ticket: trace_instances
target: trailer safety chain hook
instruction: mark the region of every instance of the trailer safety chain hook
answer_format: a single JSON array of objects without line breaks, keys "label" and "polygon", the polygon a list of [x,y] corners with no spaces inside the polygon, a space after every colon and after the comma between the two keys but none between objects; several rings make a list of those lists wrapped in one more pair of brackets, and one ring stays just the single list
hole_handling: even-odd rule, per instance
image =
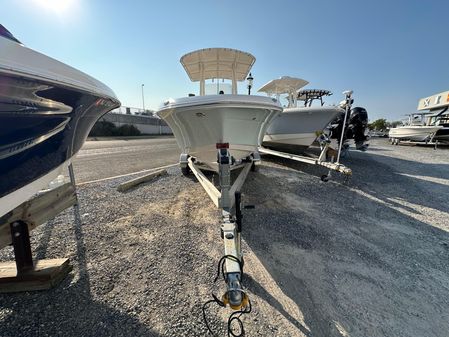
[{"label": "trailer safety chain hook", "polygon": [[[211,295],[214,298],[204,303],[202,309],[204,321],[210,334],[217,336],[212,330],[209,325],[206,313],[206,309],[210,303],[215,303],[224,308],[228,305],[235,311],[229,316],[227,324],[227,337],[241,337],[245,336],[245,332],[243,324],[240,318],[242,315],[250,313],[252,309],[248,295],[241,289],[229,289],[222,296],[221,300],[214,294]],[[217,274],[214,280],[215,284],[221,274],[226,282],[226,277],[224,271],[225,260],[229,259],[239,263],[243,276],[243,261],[241,261],[236,257],[232,255],[225,255],[218,262]],[[242,295],[242,300],[241,305],[237,307],[230,304],[229,299],[229,291],[240,291]]]}]

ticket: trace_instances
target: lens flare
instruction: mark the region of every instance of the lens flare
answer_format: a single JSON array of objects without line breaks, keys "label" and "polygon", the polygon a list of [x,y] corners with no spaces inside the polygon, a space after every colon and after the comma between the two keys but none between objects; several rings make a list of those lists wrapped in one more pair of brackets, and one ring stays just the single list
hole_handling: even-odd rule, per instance
[{"label": "lens flare", "polygon": [[76,0],[34,0],[35,3],[39,5],[39,6],[48,10],[50,10],[58,14],[63,14],[69,10],[71,10]]}]

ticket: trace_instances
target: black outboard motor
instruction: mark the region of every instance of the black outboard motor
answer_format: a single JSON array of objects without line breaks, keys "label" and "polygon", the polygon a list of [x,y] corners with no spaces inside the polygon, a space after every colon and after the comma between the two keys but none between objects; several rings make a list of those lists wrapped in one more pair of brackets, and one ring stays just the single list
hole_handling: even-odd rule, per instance
[{"label": "black outboard motor", "polygon": [[[368,144],[364,143],[369,139],[365,134],[368,122],[368,115],[366,109],[360,107],[356,107],[351,109],[350,115],[348,119],[347,124],[345,135],[343,139],[343,145],[350,139],[354,139],[355,144],[357,149],[362,151],[366,151]],[[344,113],[342,113],[332,122],[330,128],[331,134],[331,138],[336,139],[340,141],[343,128],[344,120]],[[350,145],[344,146],[346,147]]]},{"label": "black outboard motor", "polygon": [[352,137],[347,136],[349,138],[353,138],[357,149],[365,152],[368,145],[365,143],[368,139],[365,133],[368,123],[368,115],[366,109],[360,107],[356,107],[351,110],[348,128],[348,133],[352,133]]}]

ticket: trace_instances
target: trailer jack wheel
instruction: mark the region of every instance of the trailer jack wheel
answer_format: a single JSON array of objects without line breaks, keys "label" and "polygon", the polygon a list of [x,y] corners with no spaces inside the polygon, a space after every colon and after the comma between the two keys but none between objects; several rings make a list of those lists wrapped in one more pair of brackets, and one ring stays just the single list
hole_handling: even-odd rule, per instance
[{"label": "trailer jack wheel", "polygon": [[251,170],[252,172],[256,172],[257,171],[257,167],[254,162],[253,162],[251,166]]},{"label": "trailer jack wheel", "polygon": [[327,175],[322,175],[321,177],[321,181],[326,182],[330,181],[329,180],[329,176]]},{"label": "trailer jack wheel", "polygon": [[189,166],[184,166],[186,167],[181,166],[181,171],[184,176],[188,176],[190,172],[190,170]]}]

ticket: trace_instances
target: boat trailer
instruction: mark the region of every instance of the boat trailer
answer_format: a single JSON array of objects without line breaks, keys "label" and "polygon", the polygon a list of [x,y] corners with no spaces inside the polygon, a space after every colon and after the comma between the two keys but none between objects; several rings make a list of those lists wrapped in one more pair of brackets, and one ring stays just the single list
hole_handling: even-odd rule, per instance
[{"label": "boat trailer", "polygon": [[433,146],[433,150],[437,150],[439,144],[441,144],[438,140],[434,140],[434,139],[436,132],[431,134],[427,140],[423,141],[422,141],[402,140],[398,138],[389,138],[389,141],[391,145],[400,145],[400,143],[410,145],[414,145]]},{"label": "boat trailer", "polygon": [[[244,336],[243,323],[239,320],[240,315],[251,312],[251,304],[248,295],[242,288],[243,266],[243,256],[241,247],[242,215],[242,203],[240,190],[250,170],[254,170],[256,162],[260,161],[260,157],[257,152],[238,163],[234,163],[228,149],[229,144],[217,144],[217,157],[219,181],[219,189],[200,170],[211,170],[197,162],[194,158],[182,153],[180,164],[183,174],[187,175],[191,170],[213,202],[221,211],[221,236],[224,246],[224,256],[219,260],[217,275],[214,282],[218,280],[221,272],[226,285],[226,290],[221,299],[214,295],[212,300],[205,303],[203,307],[203,317],[209,331],[213,334],[207,322],[205,309],[208,304],[214,302],[223,307],[229,306],[233,311],[228,320],[228,335],[239,336]],[[241,169],[236,179],[231,185],[231,170]],[[237,322],[240,330],[239,335],[231,331],[233,322]]]},{"label": "boat trailer", "polygon": [[[352,104],[352,91],[346,91],[342,93],[345,95],[344,105],[345,109],[345,114],[342,133],[338,146],[337,158],[334,163],[334,157],[329,155],[331,141],[327,135],[323,133],[318,138],[318,143],[319,141],[321,151],[319,156],[315,158],[287,153],[279,151],[268,149],[264,147],[259,147],[259,153],[271,155],[296,161],[312,165],[322,166],[329,170],[327,174],[321,176],[321,180],[325,182],[329,181],[332,171],[338,172],[344,175],[348,179],[352,174],[352,170],[344,165],[340,163],[340,157],[343,149],[344,137],[347,126]],[[330,161],[328,160],[330,156]]]}]

